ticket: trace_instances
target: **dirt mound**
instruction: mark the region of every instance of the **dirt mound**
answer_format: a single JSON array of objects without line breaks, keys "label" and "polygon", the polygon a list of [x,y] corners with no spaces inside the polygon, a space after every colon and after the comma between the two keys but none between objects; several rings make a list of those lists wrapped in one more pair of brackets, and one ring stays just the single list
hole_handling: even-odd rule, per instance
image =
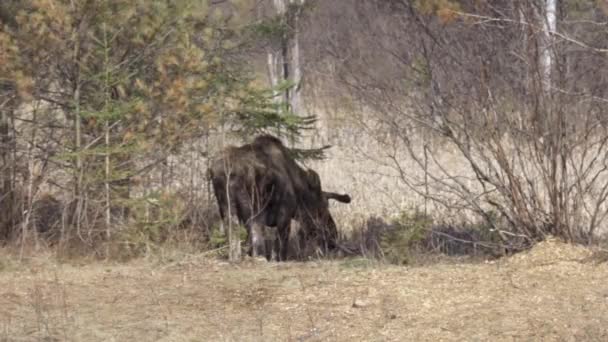
[{"label": "dirt mound", "polygon": [[590,248],[579,245],[569,244],[554,238],[550,238],[537,244],[531,250],[517,254],[508,259],[507,263],[513,266],[519,266],[523,267],[530,266],[536,266],[547,265],[562,262],[583,262],[592,257],[593,252]]}]

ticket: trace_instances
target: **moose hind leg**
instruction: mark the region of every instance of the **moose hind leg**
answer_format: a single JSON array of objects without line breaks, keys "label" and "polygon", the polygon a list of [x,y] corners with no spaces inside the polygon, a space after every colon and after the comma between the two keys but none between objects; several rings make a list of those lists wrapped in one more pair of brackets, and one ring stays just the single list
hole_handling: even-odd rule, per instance
[{"label": "moose hind leg", "polygon": [[253,222],[249,228],[250,252],[249,254],[253,257],[263,256],[267,257],[265,247],[265,241],[264,226],[257,222]]},{"label": "moose hind leg", "polygon": [[290,220],[285,224],[281,225],[277,227],[277,235],[275,245],[277,252],[278,260],[283,261],[287,260],[288,250],[290,231]]},{"label": "moose hind leg", "polygon": [[274,258],[276,253],[273,247],[275,239],[274,241],[273,237],[277,234],[271,234],[271,230],[269,227],[265,227],[264,242],[265,253],[266,259],[271,262]]}]

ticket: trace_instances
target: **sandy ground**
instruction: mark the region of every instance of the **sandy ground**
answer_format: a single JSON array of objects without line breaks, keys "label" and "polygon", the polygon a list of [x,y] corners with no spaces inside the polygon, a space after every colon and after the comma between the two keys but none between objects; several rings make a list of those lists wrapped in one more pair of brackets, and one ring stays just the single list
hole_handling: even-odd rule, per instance
[{"label": "sandy ground", "polygon": [[82,265],[70,265],[34,259],[22,264],[5,263],[0,273],[0,341],[342,341],[438,341],[443,340],[492,341],[509,340],[608,341],[608,265],[586,248],[568,246],[555,242],[545,242],[529,252],[494,262],[476,263],[442,263],[421,267],[401,267],[380,265],[361,259],[296,263],[269,263],[251,260],[234,265],[203,257],[191,256],[179,261],[161,263],[143,260],[122,264],[89,263]]}]

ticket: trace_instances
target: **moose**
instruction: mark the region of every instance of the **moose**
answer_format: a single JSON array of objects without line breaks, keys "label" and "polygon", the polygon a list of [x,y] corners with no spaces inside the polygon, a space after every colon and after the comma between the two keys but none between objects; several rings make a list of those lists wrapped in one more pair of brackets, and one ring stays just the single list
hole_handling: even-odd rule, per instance
[{"label": "moose", "polygon": [[[308,241],[315,237],[324,250],[336,249],[338,236],[336,225],[329,211],[328,201],[332,199],[344,203],[350,203],[351,199],[349,195],[323,191],[319,175],[314,170],[301,167],[294,159],[289,149],[276,137],[269,135],[262,135],[255,138],[253,142],[239,147],[230,146],[222,151],[216,159],[210,163],[209,174],[223,223],[231,215],[236,215],[240,223],[246,227],[249,246],[249,255],[254,256],[263,255],[270,261],[272,257],[271,245],[279,261],[286,261],[292,218],[300,223],[301,228],[298,234],[300,241]],[[273,244],[265,240],[263,232],[266,227],[277,227],[277,236]]]}]

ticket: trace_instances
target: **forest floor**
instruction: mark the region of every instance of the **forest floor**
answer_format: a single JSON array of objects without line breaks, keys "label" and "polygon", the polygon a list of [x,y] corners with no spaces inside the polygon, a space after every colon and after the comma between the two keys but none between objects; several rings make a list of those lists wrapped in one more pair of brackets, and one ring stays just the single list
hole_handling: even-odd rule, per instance
[{"label": "forest floor", "polygon": [[277,263],[254,260],[233,264],[202,256],[189,256],[176,261],[161,262],[145,259],[118,264],[97,262],[61,263],[40,257],[14,262],[4,260],[0,265],[0,341],[321,341],[356,341],[523,340],[608,341],[608,264],[601,252],[551,241],[540,244],[530,251],[499,260],[482,262],[444,261],[425,266],[407,267],[389,266],[362,259]]}]

